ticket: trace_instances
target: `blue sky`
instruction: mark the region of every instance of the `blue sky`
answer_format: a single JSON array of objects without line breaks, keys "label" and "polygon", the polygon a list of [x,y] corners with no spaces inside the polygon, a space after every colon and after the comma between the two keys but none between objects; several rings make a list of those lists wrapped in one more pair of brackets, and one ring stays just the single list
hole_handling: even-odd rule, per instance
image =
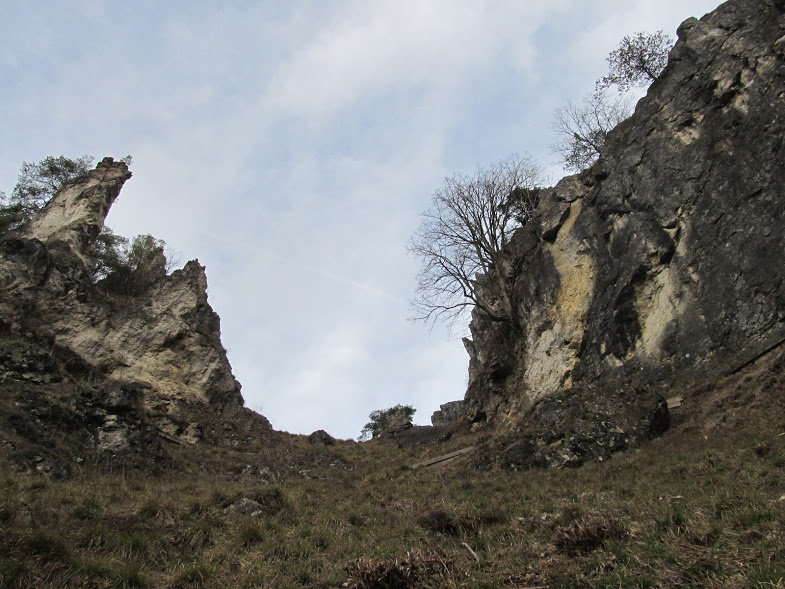
[{"label": "blue sky", "polygon": [[207,267],[210,302],[222,318],[222,338],[248,406],[266,415],[276,429],[305,434],[322,427],[337,437],[356,437],[371,411],[404,402],[416,406],[415,422],[426,423],[440,403],[464,397],[468,360],[457,331],[408,322],[417,266],[405,247],[433,193],[446,177],[520,153],[534,157],[556,181],[563,174],[550,150],[553,109],[591,93],[595,79],[605,73],[605,57],[625,34],[662,29],[673,35],[680,21],[713,10],[716,0],[560,0],[536,1],[418,0],[208,2],[2,1],[0,30],[6,49],[0,57],[0,129],[0,189],[10,193],[21,163],[53,155],[133,156],[132,174],[107,221],[116,232],[131,236],[147,232],[166,240],[186,260],[196,258]]}]

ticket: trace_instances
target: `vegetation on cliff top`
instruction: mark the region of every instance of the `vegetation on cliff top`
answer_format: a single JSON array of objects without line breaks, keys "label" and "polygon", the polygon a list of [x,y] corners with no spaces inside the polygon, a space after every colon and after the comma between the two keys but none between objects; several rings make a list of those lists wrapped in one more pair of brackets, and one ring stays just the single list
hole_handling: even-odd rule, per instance
[{"label": "vegetation on cliff top", "polygon": [[[17,182],[9,197],[0,191],[0,234],[21,228],[54,197],[56,193],[68,183],[87,174],[93,167],[94,157],[89,155],[72,158],[61,155],[46,157],[38,162],[22,162]],[[157,256],[164,256],[166,270],[171,271],[173,262],[165,253],[168,249],[165,242],[150,235],[138,235],[130,239],[116,234],[108,227],[104,226],[98,236],[93,253],[95,258],[95,280],[103,279],[112,274],[128,274],[136,271]],[[129,165],[132,160],[131,155],[119,160]]]},{"label": "vegetation on cliff top", "polygon": [[[607,58],[608,73],[596,80],[594,93],[578,104],[571,102],[555,110],[552,128],[557,138],[551,149],[567,170],[578,172],[590,166],[601,154],[609,132],[633,113],[633,100],[627,93],[631,88],[648,86],[657,78],[667,65],[668,54],[675,41],[661,30],[654,33],[639,32],[633,35],[625,36]],[[621,96],[613,97],[608,91],[614,85]]]},{"label": "vegetation on cliff top", "polygon": [[382,410],[376,410],[371,412],[369,416],[369,420],[362,429],[359,438],[361,441],[373,439],[378,437],[389,427],[394,424],[401,423],[410,423],[416,409],[409,405],[404,405],[398,404],[393,407]]},{"label": "vegetation on cliff top", "polygon": [[[541,168],[528,156],[515,155],[486,167],[479,166],[473,175],[458,173],[445,179],[443,185],[434,192],[429,208],[422,214],[422,222],[410,240],[409,251],[420,257],[421,265],[412,306],[415,320],[433,321],[442,320],[452,325],[474,307],[495,320],[517,323],[517,310],[513,294],[519,270],[509,266],[508,243],[516,229],[527,223],[537,206],[545,179]],[[632,113],[631,98],[624,96],[614,100],[605,91],[613,85],[621,92],[651,83],[664,69],[673,39],[659,31],[653,34],[640,33],[625,37],[607,59],[610,72],[596,81],[596,92],[581,105],[570,104],[556,110],[553,128],[557,139],[554,149],[567,169],[579,171],[589,166],[599,157],[609,132]]]}]

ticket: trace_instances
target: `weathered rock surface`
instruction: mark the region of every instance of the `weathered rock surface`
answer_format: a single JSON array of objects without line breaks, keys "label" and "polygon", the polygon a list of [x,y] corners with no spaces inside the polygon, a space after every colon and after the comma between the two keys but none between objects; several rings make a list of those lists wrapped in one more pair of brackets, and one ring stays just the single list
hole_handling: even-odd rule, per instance
[{"label": "weathered rock surface", "polygon": [[404,412],[399,412],[390,415],[378,437],[382,443],[396,445],[401,448],[408,448],[432,445],[438,442],[447,440],[451,436],[452,432],[450,428],[441,426],[417,426],[412,423],[412,416]]},{"label": "weathered rock surface", "polygon": [[[661,408],[648,395],[664,393],[681,382],[717,375],[738,365],[785,338],[785,161],[782,138],[785,134],[785,2],[770,0],[730,0],[701,20],[689,19],[682,24],[667,67],[637,106],[634,115],[611,132],[602,157],[590,170],[564,179],[542,197],[533,220],[515,234],[509,246],[514,267],[522,267],[515,284],[515,298],[522,325],[494,322],[476,310],[471,325],[472,339],[465,342],[470,358],[467,412],[474,421],[486,420],[523,432],[514,463],[559,463],[547,449],[551,433],[522,450],[531,436],[524,424],[540,424],[551,398],[571,389],[604,407],[629,406],[637,396],[651,412],[637,421],[657,421]],[[628,431],[624,414],[616,418],[602,409],[607,428]],[[578,436],[580,427],[565,422],[556,432]],[[573,410],[588,417],[596,411],[581,403]],[[591,397],[584,396],[588,383],[595,383]],[[573,446],[568,455],[582,454]]]},{"label": "weathered rock surface", "polygon": [[452,434],[452,430],[444,426],[418,426],[410,424],[406,427],[386,431],[380,436],[381,442],[389,444],[393,444],[401,448],[408,448],[428,446],[448,440]]},{"label": "weathered rock surface", "polygon": [[463,400],[451,401],[440,405],[440,409],[432,413],[431,422],[433,426],[447,426],[463,418],[465,414],[465,404]]},{"label": "weathered rock surface", "polygon": [[69,182],[61,188],[56,198],[52,199],[28,225],[19,232],[23,237],[37,239],[52,249],[56,244],[61,243],[82,261],[86,268],[93,266],[91,254],[94,242],[103,226],[107,214],[123,185],[132,176],[126,165],[106,157],[87,175]]},{"label": "weathered rock surface", "polygon": [[69,350],[30,338],[9,337],[4,332],[0,337],[0,443],[12,462],[22,470],[60,477],[68,476],[85,461],[89,451],[106,455],[101,461],[110,468],[113,460],[120,455],[122,465],[142,465],[147,471],[165,467],[167,462],[162,451],[158,430],[148,420],[143,409],[143,390],[133,383],[124,383],[103,379]]},{"label": "weathered rock surface", "polygon": [[[131,174],[124,163],[105,158],[90,174],[66,184],[29,224],[17,232],[0,235],[0,386],[8,398],[19,393],[19,382],[45,388],[29,392],[31,399],[49,395],[53,378],[77,383],[74,402],[78,404],[82,388],[89,398],[73,410],[73,420],[92,415],[82,424],[97,448],[118,453],[140,442],[139,432],[148,427],[171,440],[187,443],[219,438],[224,427],[219,421],[249,417],[220,339],[220,320],[207,301],[205,269],[195,260],[167,277],[162,259],[154,259],[120,280],[112,276],[96,284],[93,280],[93,245],[110,207]],[[255,421],[269,430],[269,424],[260,415]],[[19,349],[28,350],[28,359]]]},{"label": "weathered rock surface", "polygon": [[[602,386],[608,390],[595,386],[578,386],[543,399],[535,405],[520,427],[496,440],[495,464],[501,468],[517,470],[535,467],[577,467],[587,462],[608,460],[613,453],[635,447],[663,433],[670,426],[670,417],[666,403],[660,395],[647,390],[638,390],[613,382],[605,382]],[[487,461],[480,466],[490,466]]]}]

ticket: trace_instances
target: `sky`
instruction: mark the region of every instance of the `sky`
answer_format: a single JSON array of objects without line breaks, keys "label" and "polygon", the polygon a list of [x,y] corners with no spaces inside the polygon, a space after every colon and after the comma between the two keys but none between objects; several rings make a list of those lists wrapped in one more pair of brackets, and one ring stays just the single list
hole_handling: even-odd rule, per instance
[{"label": "sky", "polygon": [[551,126],[555,109],[592,93],[595,80],[607,72],[605,58],[625,34],[661,29],[674,36],[680,21],[712,11],[718,0],[318,0],[202,1],[1,0],[0,32],[6,49],[0,56],[0,189],[10,194],[22,162],[35,162],[49,155],[133,157],[132,174],[106,221],[115,232],[128,236],[148,233],[165,240],[183,263],[194,258],[207,267],[209,302],[221,317],[222,339],[247,406],[267,416],[275,429],[306,434],[321,428],[340,438],[356,438],[372,411],[403,403],[416,407],[415,423],[427,424],[441,403],[464,398],[469,362],[461,340],[467,327],[412,323],[410,306],[419,263],[405,248],[433,194],[448,177],[522,153],[536,159],[554,184],[564,173],[550,148],[555,140]]}]

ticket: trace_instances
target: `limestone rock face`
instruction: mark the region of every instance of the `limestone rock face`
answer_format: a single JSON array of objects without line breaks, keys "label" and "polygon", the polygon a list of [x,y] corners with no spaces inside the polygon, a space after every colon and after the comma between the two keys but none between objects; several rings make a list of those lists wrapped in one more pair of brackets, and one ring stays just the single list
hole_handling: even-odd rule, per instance
[{"label": "limestone rock face", "polygon": [[229,410],[243,405],[239,384],[235,381],[221,343],[219,318],[207,304],[206,285],[205,269],[193,260],[183,268],[164,278],[130,301],[107,297],[113,304],[106,309],[106,314],[94,315],[92,306],[81,308],[64,318],[50,317],[49,322],[57,339],[67,341],[70,348],[83,357],[89,358],[107,374],[117,380],[132,380],[143,383],[156,391],[155,398],[202,402]]},{"label": "limestone rock face", "polygon": [[126,180],[132,176],[126,165],[120,162],[116,163],[110,158],[105,158],[87,175],[70,182],[63,186],[56,198],[52,199],[22,232],[23,236],[49,244],[63,241],[86,266],[91,266],[92,259],[90,254],[95,240],[103,225],[108,212]]},{"label": "limestone rock face", "polygon": [[[522,267],[514,289],[521,325],[496,323],[476,310],[470,328],[473,337],[465,342],[470,358],[467,412],[475,420],[485,419],[520,429],[521,420],[537,402],[587,384],[623,382],[643,390],[663,394],[685,380],[715,375],[735,367],[785,339],[785,150],[785,3],[772,0],[730,0],[702,19],[688,19],[681,26],[666,69],[637,105],[634,115],[611,132],[601,159],[589,170],[563,179],[543,196],[532,221],[516,232],[509,245],[512,267]],[[619,388],[598,386],[596,394],[615,397]]]},{"label": "limestone rock face", "polygon": [[129,420],[122,416],[131,412],[154,426],[161,434],[190,444],[210,436],[206,421],[242,414],[243,399],[221,343],[219,318],[207,302],[205,269],[194,260],[168,277],[160,260],[151,259],[146,266],[123,278],[122,289],[111,278],[94,283],[92,248],[110,206],[131,174],[124,163],[106,158],[88,175],[66,184],[29,225],[18,232],[0,235],[0,340],[23,343],[32,349],[48,349],[74,359],[72,364],[79,367],[77,376],[87,375],[106,391],[135,391],[133,412],[114,392],[100,403],[107,413],[97,435],[97,445],[118,452],[128,438]]}]

